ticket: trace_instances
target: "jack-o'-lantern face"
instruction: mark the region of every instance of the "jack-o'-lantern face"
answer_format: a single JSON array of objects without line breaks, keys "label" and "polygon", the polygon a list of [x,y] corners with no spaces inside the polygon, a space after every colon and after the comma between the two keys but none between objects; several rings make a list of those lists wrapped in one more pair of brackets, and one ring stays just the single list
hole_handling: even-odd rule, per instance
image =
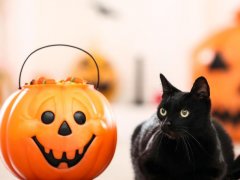
[{"label": "jack-o'-lantern face", "polygon": [[110,162],[114,152],[116,143],[116,128],[107,102],[105,98],[91,86],[86,84],[74,84],[65,82],[58,84],[36,84],[26,86],[11,99],[1,116],[2,121],[1,128],[1,148],[5,162],[15,175],[21,179],[92,179],[102,172]]},{"label": "jack-o'-lantern face", "polygon": [[[58,168],[70,168],[74,166],[79,163],[93,142],[96,136],[94,131],[90,132],[86,130],[83,126],[85,125],[87,119],[92,119],[90,114],[87,109],[83,104],[78,98],[74,97],[67,104],[73,106],[68,108],[63,106],[57,107],[60,105],[56,103],[57,100],[53,97],[49,97],[49,99],[46,99],[40,107],[34,119],[40,120],[41,125],[46,129],[45,133],[40,135],[36,134],[31,137],[41,152],[46,161],[53,167]],[[60,112],[64,112],[64,110],[71,110],[73,114],[69,114],[63,117],[59,116]],[[85,137],[80,140],[80,135],[76,132],[81,132]],[[49,141],[50,137],[59,143],[54,143],[51,141]],[[71,147],[64,147],[63,144],[67,144],[71,144]],[[98,128],[101,129],[102,128],[100,124],[97,124]]]},{"label": "jack-o'-lantern face", "polygon": [[[113,100],[116,93],[117,85],[117,80],[116,73],[111,64],[107,61],[101,56],[99,55],[95,55],[96,60],[99,67],[101,78],[98,90],[105,95],[105,97],[109,100]],[[73,76],[78,77],[85,79],[89,82],[96,85],[97,79],[97,74],[95,65],[90,61],[89,57],[85,57],[79,61],[78,62],[77,66],[74,66],[73,72]]]},{"label": "jack-o'-lantern face", "polygon": [[221,32],[210,38],[199,46],[194,53],[193,60],[194,58],[194,66],[193,79],[201,75],[205,76],[208,80],[209,84],[211,88],[211,92],[212,108],[213,116],[217,118],[223,122],[227,130],[233,138],[235,140],[240,141],[240,133],[239,128],[240,124],[240,49],[240,25],[236,26]]}]

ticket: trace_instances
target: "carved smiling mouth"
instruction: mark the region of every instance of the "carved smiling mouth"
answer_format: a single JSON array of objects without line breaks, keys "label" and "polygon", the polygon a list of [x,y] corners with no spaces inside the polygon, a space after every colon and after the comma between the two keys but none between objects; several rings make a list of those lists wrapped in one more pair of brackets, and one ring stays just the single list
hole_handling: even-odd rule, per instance
[{"label": "carved smiling mouth", "polygon": [[73,159],[68,159],[67,157],[67,153],[65,152],[62,153],[61,159],[56,159],[53,154],[53,150],[51,149],[49,153],[46,153],[44,149],[44,147],[38,140],[36,136],[31,137],[36,144],[47,161],[50,165],[56,168],[60,168],[61,164],[67,164],[67,167],[70,168],[74,166],[81,161],[82,157],[83,158],[89,147],[95,138],[97,136],[93,135],[89,141],[84,147],[83,151],[80,155],[79,150],[75,150],[75,155]]},{"label": "carved smiling mouth", "polygon": [[222,111],[214,110],[212,114],[213,116],[217,118],[223,122],[239,123],[240,121],[240,111],[239,111],[234,114],[232,114],[226,110],[227,111]]}]

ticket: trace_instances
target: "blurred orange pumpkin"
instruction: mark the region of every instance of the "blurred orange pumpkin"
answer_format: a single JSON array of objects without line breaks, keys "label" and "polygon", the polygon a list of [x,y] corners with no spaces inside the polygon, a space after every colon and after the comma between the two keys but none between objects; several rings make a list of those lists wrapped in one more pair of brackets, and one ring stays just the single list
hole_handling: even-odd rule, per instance
[{"label": "blurred orange pumpkin", "polygon": [[[117,88],[117,77],[116,72],[112,65],[105,58],[99,54],[95,54],[94,56],[99,67],[101,78],[101,79],[98,90],[109,100],[112,101],[114,98],[116,94]],[[92,84],[96,85],[96,74],[96,70],[95,66],[90,60],[88,56],[77,61],[78,65],[74,65],[72,75],[75,77],[77,77],[85,79]]]},{"label": "blurred orange pumpkin", "polygon": [[232,27],[226,29],[214,35],[208,39],[198,46],[194,52],[193,57],[193,80],[197,77],[201,75],[205,76],[207,78],[211,88],[211,93],[213,116],[221,121],[232,138],[236,141],[240,142],[240,14],[239,12],[236,19],[238,23]]},{"label": "blurred orange pumpkin", "polygon": [[69,78],[65,81],[58,82],[43,78],[27,84],[20,90],[14,93],[5,103],[1,112],[0,118],[1,122],[0,129],[0,147],[3,158],[8,167],[18,178],[23,179],[92,179],[100,174],[109,164],[114,154],[116,143],[116,128],[108,102],[104,96],[84,81],[74,78]]}]

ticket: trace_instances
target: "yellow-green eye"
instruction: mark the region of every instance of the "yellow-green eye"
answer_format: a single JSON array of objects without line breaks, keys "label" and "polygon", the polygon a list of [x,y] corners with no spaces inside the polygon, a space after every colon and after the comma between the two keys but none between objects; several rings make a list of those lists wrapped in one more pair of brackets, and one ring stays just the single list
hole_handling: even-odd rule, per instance
[{"label": "yellow-green eye", "polygon": [[167,115],[167,111],[163,108],[162,109],[161,107],[159,112],[161,116],[166,116]]},{"label": "yellow-green eye", "polygon": [[181,117],[185,118],[189,116],[190,112],[188,110],[184,109],[183,108],[180,112]]}]

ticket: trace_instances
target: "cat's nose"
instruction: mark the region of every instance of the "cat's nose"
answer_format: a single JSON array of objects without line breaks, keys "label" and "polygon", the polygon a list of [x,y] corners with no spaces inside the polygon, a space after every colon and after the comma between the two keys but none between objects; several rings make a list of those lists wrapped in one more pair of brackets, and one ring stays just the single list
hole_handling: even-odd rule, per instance
[{"label": "cat's nose", "polygon": [[165,122],[162,126],[162,128],[161,128],[163,132],[168,132],[170,130],[171,122],[167,121],[169,122]]},{"label": "cat's nose", "polygon": [[170,123],[172,122],[168,121],[163,124],[169,126],[172,124]]}]

